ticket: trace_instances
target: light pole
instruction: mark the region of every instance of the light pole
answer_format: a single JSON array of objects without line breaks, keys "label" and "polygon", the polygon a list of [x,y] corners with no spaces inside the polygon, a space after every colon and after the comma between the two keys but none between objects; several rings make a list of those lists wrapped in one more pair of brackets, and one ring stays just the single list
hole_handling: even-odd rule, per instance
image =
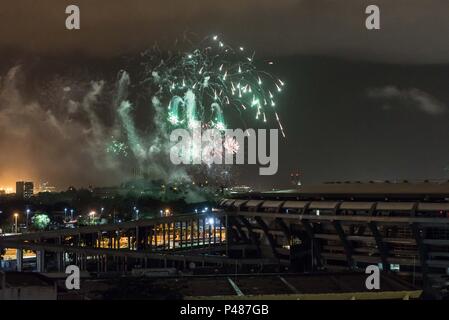
[{"label": "light pole", "polygon": [[137,209],[135,210],[136,214],[136,220],[139,220],[139,210]]},{"label": "light pole", "polygon": [[73,216],[74,210],[72,209],[70,210],[71,216],[71,221],[73,221]]},{"label": "light pole", "polygon": [[69,209],[65,208],[64,209],[64,220],[68,219],[67,218],[67,210]]},{"label": "light pole", "polygon": [[14,213],[15,229],[15,233],[18,233],[18,218],[19,214],[18,213]]},{"label": "light pole", "polygon": [[29,219],[30,209],[26,209],[26,227],[28,231],[28,227],[29,223],[28,221]]}]

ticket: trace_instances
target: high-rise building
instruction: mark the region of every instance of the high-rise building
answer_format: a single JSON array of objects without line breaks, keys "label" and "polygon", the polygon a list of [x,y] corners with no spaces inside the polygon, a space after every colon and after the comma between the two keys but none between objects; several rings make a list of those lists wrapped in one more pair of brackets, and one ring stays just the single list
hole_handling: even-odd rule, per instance
[{"label": "high-rise building", "polygon": [[16,182],[16,196],[19,198],[23,198],[24,196],[24,182],[22,181],[18,181],[20,182]]},{"label": "high-rise building", "polygon": [[43,193],[52,193],[56,191],[56,189],[55,187],[50,185],[49,182],[42,182],[39,187],[38,192]]},{"label": "high-rise building", "polygon": [[16,196],[19,198],[24,199],[28,199],[32,197],[34,193],[34,184],[33,182],[29,182],[19,181],[20,182],[16,182]]}]

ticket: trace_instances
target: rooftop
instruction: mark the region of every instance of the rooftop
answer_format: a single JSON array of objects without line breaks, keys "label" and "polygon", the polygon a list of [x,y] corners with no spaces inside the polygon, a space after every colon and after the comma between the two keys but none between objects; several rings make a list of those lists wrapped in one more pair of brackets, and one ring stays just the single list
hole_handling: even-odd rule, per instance
[{"label": "rooftop", "polygon": [[[190,299],[233,299],[237,298],[244,299],[324,299],[348,299],[354,297],[358,299],[372,298],[399,299],[407,297],[412,298],[418,298],[422,292],[409,284],[393,276],[381,274],[382,290],[369,291],[365,286],[366,274],[357,272],[348,272],[344,273],[302,274],[281,274],[227,275],[193,276],[153,279],[141,278],[125,282],[127,294],[132,294],[134,281],[137,290],[139,286],[151,287],[148,298],[165,298],[162,296]],[[117,299],[122,294],[122,290],[111,289],[116,286],[108,280],[109,290],[105,288],[109,298]],[[96,285],[98,290],[98,279]]]},{"label": "rooftop", "polygon": [[318,185],[304,185],[294,189],[281,190],[252,193],[241,193],[232,196],[237,197],[241,196],[259,198],[312,198],[316,199],[325,198],[358,198],[375,198],[379,199],[392,198],[400,198],[404,197],[419,200],[427,199],[428,198],[446,200],[449,198],[449,181],[436,182],[432,181],[414,182],[386,182],[331,182]]},{"label": "rooftop", "polygon": [[6,287],[27,287],[34,286],[43,287],[54,286],[54,281],[38,273],[30,272],[8,272],[4,273],[5,277]]}]

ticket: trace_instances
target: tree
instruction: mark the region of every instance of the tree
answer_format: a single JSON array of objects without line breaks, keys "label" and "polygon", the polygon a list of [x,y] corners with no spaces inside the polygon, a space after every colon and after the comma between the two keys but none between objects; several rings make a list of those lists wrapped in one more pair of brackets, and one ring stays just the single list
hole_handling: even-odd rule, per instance
[{"label": "tree", "polygon": [[34,215],[32,219],[32,223],[35,228],[41,230],[43,230],[47,228],[50,223],[50,219],[48,215],[44,213],[39,213],[35,215]]}]

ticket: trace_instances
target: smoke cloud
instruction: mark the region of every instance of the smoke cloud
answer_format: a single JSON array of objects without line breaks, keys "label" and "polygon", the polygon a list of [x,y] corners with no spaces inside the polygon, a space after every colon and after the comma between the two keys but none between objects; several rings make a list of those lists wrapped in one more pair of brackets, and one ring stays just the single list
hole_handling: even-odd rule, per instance
[{"label": "smoke cloud", "polygon": [[131,180],[145,179],[169,182],[191,180],[184,167],[172,165],[169,161],[170,143],[166,126],[165,108],[159,99],[150,92],[144,92],[144,98],[139,97],[143,88],[133,85],[131,77],[126,71],[120,71],[117,78],[99,77],[89,73],[80,75],[72,72],[39,71],[27,65],[16,65],[5,72],[0,78],[0,131],[2,135],[0,142],[0,186],[13,187],[17,180],[30,180],[36,183],[49,182],[61,190],[73,185],[77,187],[116,185]]},{"label": "smoke cloud", "polygon": [[[100,103],[100,99],[105,92],[105,81],[92,81],[81,85],[73,79],[59,79],[55,77],[48,83],[39,85],[43,91],[39,97],[26,95],[21,92],[27,85],[27,75],[22,66],[14,66],[0,79],[0,131],[2,135],[0,142],[0,180],[2,184],[13,186],[16,180],[23,179],[39,182],[49,181],[51,183],[57,181],[59,188],[65,188],[73,184],[86,186],[100,181],[104,184],[115,183],[123,177],[122,171],[118,169],[120,164],[105,152],[104,145],[117,128],[106,124],[100,115],[110,112],[105,104]],[[52,87],[45,91],[45,86]]]},{"label": "smoke cloud", "polygon": [[383,101],[383,109],[389,109],[393,107],[393,105],[397,105],[405,107],[412,107],[422,112],[432,116],[438,116],[447,112],[447,107],[437,99],[429,94],[419,89],[414,88],[408,89],[400,89],[394,86],[388,86],[380,88],[376,88],[368,90],[368,96]]}]

